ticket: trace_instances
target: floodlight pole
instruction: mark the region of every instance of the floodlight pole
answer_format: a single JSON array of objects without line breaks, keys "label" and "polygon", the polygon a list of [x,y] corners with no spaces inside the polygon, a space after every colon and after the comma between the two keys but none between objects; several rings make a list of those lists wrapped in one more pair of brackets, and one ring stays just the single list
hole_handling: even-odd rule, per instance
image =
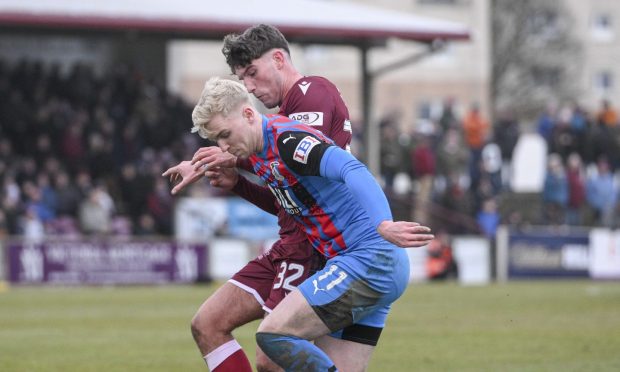
[{"label": "floodlight pole", "polygon": [[361,65],[362,77],[361,81],[362,85],[361,89],[362,97],[362,115],[364,136],[365,160],[367,166],[370,172],[376,177],[380,177],[380,138],[378,125],[373,118],[372,102],[373,84],[374,76],[369,72],[368,59],[369,46],[364,45],[360,48],[361,54]]}]

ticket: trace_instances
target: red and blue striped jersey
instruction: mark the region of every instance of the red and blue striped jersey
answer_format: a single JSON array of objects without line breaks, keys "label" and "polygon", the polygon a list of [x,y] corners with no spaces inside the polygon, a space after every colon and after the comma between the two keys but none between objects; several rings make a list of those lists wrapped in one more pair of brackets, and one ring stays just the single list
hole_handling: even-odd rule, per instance
[{"label": "red and blue striped jersey", "polygon": [[263,180],[273,193],[280,204],[295,220],[298,225],[307,235],[314,248],[328,258],[363,246],[368,247],[368,243],[379,242],[386,243],[372,225],[367,212],[353,196],[346,184],[320,176],[320,167],[322,156],[333,142],[319,131],[301,123],[279,115],[263,116],[263,135],[264,143],[261,151],[249,157],[255,173]]}]

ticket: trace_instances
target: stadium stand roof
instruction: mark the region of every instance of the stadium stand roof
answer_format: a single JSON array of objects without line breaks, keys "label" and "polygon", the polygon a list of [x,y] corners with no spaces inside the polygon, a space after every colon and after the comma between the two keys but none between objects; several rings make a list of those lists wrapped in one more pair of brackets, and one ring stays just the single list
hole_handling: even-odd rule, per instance
[{"label": "stadium stand roof", "polygon": [[[356,46],[360,50],[362,75],[360,79],[361,83],[363,117],[366,147],[366,163],[373,174],[379,174],[379,136],[377,123],[372,123],[372,80],[383,73],[417,61],[437,50],[435,41],[469,40],[469,33],[466,27],[458,23],[353,3],[316,0],[210,0],[0,0],[0,32],[30,32],[42,34],[66,34],[82,36],[94,35],[143,36],[167,39],[187,39],[220,40],[228,33],[239,32],[252,25],[263,23],[271,24],[279,28],[290,42],[304,44],[335,44]],[[371,47],[384,45],[391,38],[420,42],[430,45],[426,51],[373,71],[369,71],[368,52]]]},{"label": "stadium stand roof", "polygon": [[256,23],[268,23],[279,27],[291,41],[314,43],[362,44],[381,42],[390,37],[423,42],[430,42],[437,39],[463,40],[468,38],[468,31],[464,26],[457,23],[417,16],[405,13],[352,3],[310,0],[244,0],[222,1],[186,0],[80,0],[1,0],[0,5],[0,24],[5,31],[19,29],[100,32],[104,33],[134,31],[160,35],[169,38],[186,38],[219,39],[225,34],[243,29]]}]

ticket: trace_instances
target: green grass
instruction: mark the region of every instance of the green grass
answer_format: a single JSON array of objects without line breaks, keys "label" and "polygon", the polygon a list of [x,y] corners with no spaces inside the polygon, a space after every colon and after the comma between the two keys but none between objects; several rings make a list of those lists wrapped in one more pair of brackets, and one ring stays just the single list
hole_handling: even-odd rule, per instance
[{"label": "green grass", "polygon": [[[620,371],[620,283],[558,281],[554,282],[521,282],[481,287],[461,287],[453,283],[413,285],[394,306],[385,331],[371,361],[369,371]],[[197,371],[206,370],[190,335],[189,323],[194,311],[216,286],[169,286],[171,287],[13,288],[0,293],[0,371]],[[257,324],[250,324],[237,331],[236,336],[252,360],[254,351],[253,334]]]}]

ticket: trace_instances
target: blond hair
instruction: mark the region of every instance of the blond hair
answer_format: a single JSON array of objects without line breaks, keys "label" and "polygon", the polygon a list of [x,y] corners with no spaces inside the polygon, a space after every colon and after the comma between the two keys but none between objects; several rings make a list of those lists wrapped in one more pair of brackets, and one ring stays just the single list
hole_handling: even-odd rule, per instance
[{"label": "blond hair", "polygon": [[214,77],[207,81],[203,90],[200,98],[192,113],[193,128],[191,130],[192,134],[197,132],[202,138],[208,138],[212,139],[213,134],[208,128],[210,122],[215,116],[220,115],[226,117],[242,104],[251,102],[249,94],[243,84],[235,81]]}]

